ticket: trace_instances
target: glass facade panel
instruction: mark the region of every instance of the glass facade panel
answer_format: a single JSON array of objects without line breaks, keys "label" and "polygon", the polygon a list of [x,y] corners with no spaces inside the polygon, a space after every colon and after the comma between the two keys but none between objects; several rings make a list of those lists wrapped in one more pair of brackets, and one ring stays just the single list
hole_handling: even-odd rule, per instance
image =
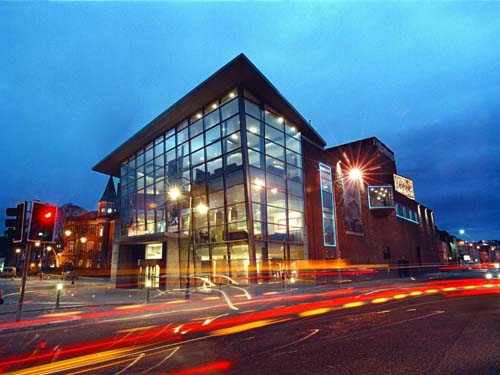
[{"label": "glass facade panel", "polygon": [[219,159],[210,160],[212,161],[207,162],[207,175],[208,177],[216,175],[220,175],[222,172],[222,158],[217,158]]},{"label": "glass facade panel", "polygon": [[262,126],[260,121],[252,117],[248,116],[246,116],[246,124],[248,132],[254,134],[259,135],[263,135]]},{"label": "glass facade panel", "polygon": [[232,116],[237,113],[238,113],[238,101],[239,100],[235,99],[225,104],[220,108],[221,117],[222,121]]},{"label": "glass facade panel", "polygon": [[265,112],[265,122],[282,131],[284,130],[284,121],[283,117],[280,116],[267,110]]},{"label": "glass facade panel", "polygon": [[264,154],[249,149],[248,151],[248,155],[249,165],[255,167],[260,168],[264,168],[265,158]]},{"label": "glass facade panel", "polygon": [[265,152],[266,148],[265,147],[263,138],[260,137],[248,131],[247,136],[247,143],[248,147],[261,152]]},{"label": "glass facade panel", "polygon": [[224,138],[223,143],[224,148],[224,152],[227,153],[241,147],[241,142],[239,132],[235,133],[234,133],[228,137]]},{"label": "glass facade panel", "polygon": [[284,146],[284,134],[283,132],[278,130],[273,127],[266,124],[265,129],[265,138],[281,145]]},{"label": "glass facade panel", "polygon": [[200,119],[192,124],[191,126],[190,124],[190,138],[192,139],[203,132],[203,120]]},{"label": "glass facade panel", "polygon": [[237,115],[225,120],[222,124],[222,135],[225,136],[230,134],[239,129],[240,129],[239,116]]},{"label": "glass facade panel", "polygon": [[244,186],[243,184],[241,185],[237,185],[227,189],[226,195],[227,197],[227,204],[229,205],[235,203],[244,203],[245,201],[245,193]]},{"label": "glass facade panel", "polygon": [[221,147],[221,143],[222,142],[218,141],[206,147],[206,156],[207,160],[209,160],[213,159],[222,155]]},{"label": "glass facade panel", "polygon": [[[261,111],[259,107],[255,104],[248,100],[245,100],[245,112],[249,114],[258,119],[260,119],[261,113]],[[247,125],[248,127],[248,122]]]},{"label": "glass facade panel", "polygon": [[220,126],[221,125],[218,125],[206,131],[205,136],[205,144],[209,144],[217,140],[221,137]]},{"label": "glass facade panel", "polygon": [[285,164],[284,162],[277,159],[275,159],[269,156],[266,156],[266,167],[267,171],[284,177],[285,173]]},{"label": "glass facade panel", "polygon": [[241,151],[238,150],[227,154],[225,156],[225,161],[226,169],[228,170],[239,167],[243,164]]},{"label": "glass facade panel", "polygon": [[219,115],[219,111],[218,109],[205,116],[204,122],[205,128],[205,129],[209,129],[210,128],[214,125],[219,123],[220,121]]},{"label": "glass facade panel", "polygon": [[191,151],[193,151],[193,152],[203,147],[204,145],[204,137],[202,133],[194,138],[191,138],[190,143],[191,147]]},{"label": "glass facade panel", "polygon": [[285,160],[285,151],[284,147],[272,142],[267,141],[265,146],[266,154],[275,158],[279,159],[283,161]]},{"label": "glass facade panel", "polygon": [[285,247],[283,243],[277,243],[269,242],[268,247],[268,259],[271,260],[281,260],[285,259]]}]

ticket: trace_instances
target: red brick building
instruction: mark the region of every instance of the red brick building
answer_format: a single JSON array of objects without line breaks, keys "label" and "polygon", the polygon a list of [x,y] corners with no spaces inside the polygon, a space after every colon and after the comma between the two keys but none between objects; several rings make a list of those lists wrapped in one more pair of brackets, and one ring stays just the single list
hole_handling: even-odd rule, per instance
[{"label": "red brick building", "polygon": [[376,138],[372,137],[362,140],[326,149],[316,146],[310,142],[304,142],[304,153],[306,202],[306,221],[313,224],[308,226],[308,246],[310,259],[342,258],[353,264],[372,264],[389,263],[396,264],[401,261],[407,261],[411,264],[420,265],[439,262],[439,257],[433,211],[415,200],[412,181],[397,174],[394,153]]},{"label": "red brick building", "polygon": [[109,273],[111,258],[115,220],[117,213],[117,197],[113,179],[109,178],[107,185],[101,198],[98,203],[98,210],[87,212],[75,217],[68,217],[65,222],[63,232],[64,238],[64,247],[60,257],[60,264],[64,270],[73,269],[78,269],[90,271],[102,271],[105,273]]}]

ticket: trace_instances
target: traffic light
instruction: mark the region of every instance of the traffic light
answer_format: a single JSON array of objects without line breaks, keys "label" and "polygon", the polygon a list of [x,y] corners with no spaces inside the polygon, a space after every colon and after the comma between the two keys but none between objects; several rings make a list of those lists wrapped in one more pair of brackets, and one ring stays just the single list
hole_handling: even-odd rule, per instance
[{"label": "traffic light", "polygon": [[9,218],[5,220],[5,225],[8,231],[13,233],[13,242],[22,242],[23,238],[26,207],[26,202],[19,202],[15,208],[6,208],[6,215],[15,218]]},{"label": "traffic light", "polygon": [[32,205],[30,225],[28,233],[28,241],[53,242],[57,208],[56,206],[34,201]]}]

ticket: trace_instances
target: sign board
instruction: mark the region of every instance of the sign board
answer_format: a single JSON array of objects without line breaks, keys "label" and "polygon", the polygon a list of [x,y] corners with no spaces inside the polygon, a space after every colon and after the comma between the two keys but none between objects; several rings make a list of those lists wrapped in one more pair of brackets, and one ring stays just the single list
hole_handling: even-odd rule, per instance
[{"label": "sign board", "polygon": [[400,193],[413,200],[415,200],[415,196],[413,182],[411,179],[395,174],[394,175],[394,182],[395,190]]},{"label": "sign board", "polygon": [[156,243],[152,244],[148,244],[146,245],[145,254],[145,259],[162,259],[163,245],[160,243]]}]

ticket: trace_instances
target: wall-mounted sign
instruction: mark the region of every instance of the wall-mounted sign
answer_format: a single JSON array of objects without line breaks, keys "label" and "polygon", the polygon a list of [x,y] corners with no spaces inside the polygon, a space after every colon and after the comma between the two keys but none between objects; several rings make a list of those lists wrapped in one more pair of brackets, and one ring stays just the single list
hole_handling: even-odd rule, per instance
[{"label": "wall-mounted sign", "polygon": [[395,174],[394,175],[394,182],[395,190],[400,193],[413,200],[415,200],[415,196],[413,182],[412,180],[402,176]]},{"label": "wall-mounted sign", "polygon": [[162,253],[163,245],[160,243],[155,243],[153,244],[148,244],[146,245],[145,254],[145,259],[162,259]]}]

